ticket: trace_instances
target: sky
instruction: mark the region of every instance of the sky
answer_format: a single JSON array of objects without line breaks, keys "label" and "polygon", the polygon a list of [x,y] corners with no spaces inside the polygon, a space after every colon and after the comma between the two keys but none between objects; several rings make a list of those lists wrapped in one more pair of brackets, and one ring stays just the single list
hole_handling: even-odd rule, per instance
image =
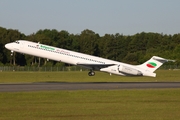
[{"label": "sky", "polygon": [[102,36],[106,34],[115,34],[117,33],[125,35],[133,35],[137,33],[145,32],[149,32],[160,33],[171,35],[175,34],[180,33],[180,0],[0,0],[0,26],[9,29],[16,29],[25,35],[29,35],[36,32],[41,29],[55,29],[59,31],[64,30],[68,31],[71,34],[80,34],[83,30],[88,29],[93,31],[98,34]]}]

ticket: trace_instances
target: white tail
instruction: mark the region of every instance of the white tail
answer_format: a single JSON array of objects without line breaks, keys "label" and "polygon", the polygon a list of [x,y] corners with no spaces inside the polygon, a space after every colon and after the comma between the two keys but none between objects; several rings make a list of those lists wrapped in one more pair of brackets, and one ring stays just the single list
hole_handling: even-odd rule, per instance
[{"label": "white tail", "polygon": [[137,66],[138,67],[146,71],[147,72],[151,72],[152,73],[157,69],[164,63],[170,61],[167,59],[156,56],[153,56],[151,59],[142,64]]}]

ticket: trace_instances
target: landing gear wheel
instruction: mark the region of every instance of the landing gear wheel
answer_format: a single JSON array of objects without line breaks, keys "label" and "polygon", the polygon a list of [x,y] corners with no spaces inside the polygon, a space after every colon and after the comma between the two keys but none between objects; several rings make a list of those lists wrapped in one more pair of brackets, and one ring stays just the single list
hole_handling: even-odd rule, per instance
[{"label": "landing gear wheel", "polygon": [[15,51],[11,51],[11,56],[13,56],[13,52]]},{"label": "landing gear wheel", "polygon": [[93,71],[91,71],[89,72],[88,73],[89,76],[94,76],[95,74],[95,72]]}]

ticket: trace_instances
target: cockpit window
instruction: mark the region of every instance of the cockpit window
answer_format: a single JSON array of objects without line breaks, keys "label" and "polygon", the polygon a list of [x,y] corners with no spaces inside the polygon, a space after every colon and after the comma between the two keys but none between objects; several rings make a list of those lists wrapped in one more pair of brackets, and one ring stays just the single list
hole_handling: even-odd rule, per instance
[{"label": "cockpit window", "polygon": [[19,44],[18,40],[17,42],[16,40],[15,43]]}]

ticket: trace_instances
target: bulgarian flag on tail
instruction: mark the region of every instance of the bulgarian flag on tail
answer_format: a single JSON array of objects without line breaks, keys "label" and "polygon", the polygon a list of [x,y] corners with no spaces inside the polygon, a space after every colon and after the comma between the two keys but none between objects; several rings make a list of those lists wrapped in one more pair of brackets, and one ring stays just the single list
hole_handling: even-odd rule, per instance
[{"label": "bulgarian flag on tail", "polygon": [[150,68],[154,68],[158,65],[157,64],[153,62],[150,62],[145,65],[148,65],[146,66]]}]

